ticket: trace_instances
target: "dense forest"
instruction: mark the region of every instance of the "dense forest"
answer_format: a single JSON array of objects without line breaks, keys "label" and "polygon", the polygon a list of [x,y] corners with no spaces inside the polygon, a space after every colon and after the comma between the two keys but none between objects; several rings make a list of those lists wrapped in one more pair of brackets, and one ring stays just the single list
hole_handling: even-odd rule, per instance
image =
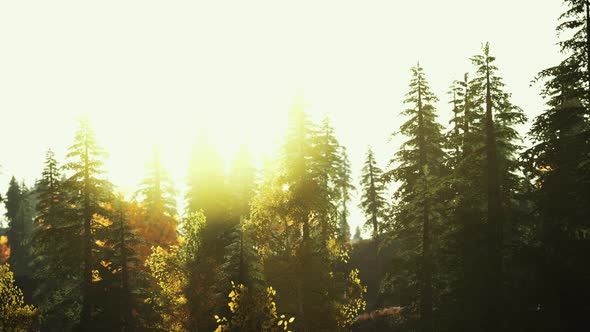
[{"label": "dense forest", "polygon": [[[37,181],[28,185],[13,178],[0,199],[5,206],[7,227],[0,230],[0,331],[426,331],[581,331],[590,326],[590,5],[587,0],[566,0],[558,28],[563,60],[532,78],[547,106],[529,123],[524,110],[513,104],[509,87],[504,84],[491,45],[484,43],[479,53],[466,60],[473,69],[449,84],[450,104],[441,105],[429,85],[427,73],[420,63],[412,67],[401,115],[407,120],[398,128],[391,128],[392,139],[402,141],[401,148],[385,157],[391,161],[383,166],[369,147],[359,181],[353,179],[350,160],[330,121],[312,122],[301,99],[293,105],[280,151],[258,170],[247,145],[241,147],[226,173],[224,160],[209,141],[201,136],[191,151],[186,194],[180,197],[155,149],[142,181],[132,196],[122,194],[109,180],[103,163],[106,156],[87,117],[81,119],[65,160],[59,160],[49,149]],[[353,193],[359,194],[370,239],[362,239],[359,227],[351,234],[349,215]],[[451,112],[451,122],[440,124],[438,112]],[[183,211],[176,210],[179,199],[187,206]],[[519,128],[532,122],[525,136]]]}]

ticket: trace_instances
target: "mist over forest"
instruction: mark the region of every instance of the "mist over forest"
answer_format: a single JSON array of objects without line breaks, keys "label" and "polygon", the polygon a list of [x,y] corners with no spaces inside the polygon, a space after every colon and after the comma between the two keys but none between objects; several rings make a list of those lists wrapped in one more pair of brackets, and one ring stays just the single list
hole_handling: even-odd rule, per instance
[{"label": "mist over forest", "polygon": [[[177,332],[292,331],[397,331],[401,332],[470,331],[584,331],[590,324],[590,1],[564,0],[555,32],[539,38],[558,41],[559,60],[526,80],[544,101],[543,109],[529,110],[516,102],[511,85],[506,83],[501,57],[497,59],[493,43],[482,40],[478,52],[462,60],[468,69],[449,82],[444,96],[434,91],[430,72],[459,72],[451,67],[434,69],[418,59],[408,68],[403,90],[387,92],[404,100],[389,113],[404,120],[391,125],[372,118],[370,111],[357,110],[371,125],[341,134],[335,118],[311,113],[304,89],[286,102],[284,123],[272,122],[281,117],[253,115],[219,120],[221,124],[209,127],[163,114],[164,121],[150,123],[162,137],[182,128],[194,141],[156,143],[135,135],[99,134],[92,119],[99,111],[80,110],[79,118],[59,117],[39,130],[0,140],[0,172],[11,179],[0,185],[4,221],[0,227],[0,331],[173,331]],[[103,140],[140,143],[137,149],[150,152],[146,167],[136,167],[136,150],[118,157],[124,171],[141,179],[133,188],[112,182],[109,152],[102,144]],[[8,150],[26,157],[34,152],[18,146],[20,142],[63,136],[75,122],[76,128],[66,144],[47,149],[34,179],[25,178],[17,171],[30,167]],[[282,128],[279,137],[257,137],[252,145],[240,135],[250,120],[262,127]],[[397,148],[386,151],[371,148],[370,132],[386,126]],[[161,155],[180,153],[175,145],[190,146],[182,159],[188,162],[168,168]],[[0,109],[1,126],[21,126],[16,110]],[[236,146],[229,158],[214,140],[222,136]],[[352,159],[348,142],[367,146],[360,160]],[[262,159],[257,142],[272,146]],[[125,122],[112,113],[112,124]],[[142,126],[141,117],[128,126]],[[449,39],[461,39],[461,30]],[[485,7],[476,15],[486,15]]]}]

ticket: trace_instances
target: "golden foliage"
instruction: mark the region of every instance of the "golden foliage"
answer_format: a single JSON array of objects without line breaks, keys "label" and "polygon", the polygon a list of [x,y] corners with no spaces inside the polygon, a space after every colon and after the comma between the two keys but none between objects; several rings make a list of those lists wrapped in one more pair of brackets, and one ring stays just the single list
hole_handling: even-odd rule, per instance
[{"label": "golden foliage", "polygon": [[215,316],[214,317],[218,325],[215,332],[244,331],[253,331],[272,332],[285,331],[290,332],[289,325],[295,321],[294,317],[287,318],[284,314],[280,315],[277,312],[277,308],[275,300],[276,292],[272,287],[268,287],[264,294],[255,294],[247,287],[242,284],[237,285],[232,281],[232,289],[228,296],[229,300],[228,305],[232,314],[230,318]]},{"label": "golden foliage", "polygon": [[13,274],[8,264],[2,264],[0,267],[0,331],[8,331],[23,332],[32,330],[37,323],[38,319],[38,311],[33,305],[24,305],[24,297],[22,291],[14,285],[14,279]]},{"label": "golden foliage", "polygon": [[346,329],[350,328],[361,311],[362,312],[366,307],[366,302],[363,297],[367,290],[366,286],[363,286],[359,277],[359,272],[357,268],[350,271],[347,280],[347,285],[345,291],[343,304],[340,305],[337,320],[339,327]]},{"label": "golden foliage", "polygon": [[11,251],[10,245],[9,247],[8,237],[4,235],[0,236],[0,264],[4,264],[10,257]]},{"label": "golden foliage", "polygon": [[173,245],[167,250],[160,247],[152,247],[152,254],[145,260],[145,265],[150,271],[151,275],[155,280],[158,288],[145,302],[151,304],[163,320],[158,327],[163,330],[181,332],[187,331],[185,325],[189,317],[189,310],[187,304],[187,299],[183,291],[188,282],[187,277],[182,268],[183,264],[180,246]]}]

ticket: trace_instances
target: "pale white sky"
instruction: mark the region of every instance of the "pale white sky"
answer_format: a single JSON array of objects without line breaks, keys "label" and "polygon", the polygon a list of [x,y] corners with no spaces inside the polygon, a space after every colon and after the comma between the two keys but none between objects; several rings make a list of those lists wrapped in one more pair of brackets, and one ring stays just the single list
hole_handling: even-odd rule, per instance
[{"label": "pale white sky", "polygon": [[[446,94],[449,84],[471,68],[468,58],[478,52],[481,42],[488,41],[514,100],[531,118],[543,108],[538,86],[528,86],[538,71],[556,63],[560,59],[554,29],[561,10],[561,0],[525,0],[317,1],[250,1],[1,1],[0,9],[0,192],[5,193],[12,174],[30,184],[40,175],[46,148],[52,147],[62,162],[67,147],[72,143],[77,118],[86,112],[92,121],[101,143],[111,155],[107,161],[110,179],[125,191],[133,190],[144,173],[144,167],[154,143],[161,145],[163,162],[172,173],[178,188],[183,188],[191,144],[198,128],[206,128],[226,159],[230,159],[240,143],[248,142],[257,156],[272,153],[283,132],[289,110],[297,91],[302,91],[310,113],[316,120],[327,114],[332,120],[341,143],[347,147],[357,182],[367,146],[372,145],[383,167],[401,140],[388,141],[389,134],[398,128],[411,68],[418,60],[423,65],[434,91],[440,97],[439,112],[446,125],[449,113]],[[352,229],[365,221],[358,207],[357,193],[351,217]]]}]

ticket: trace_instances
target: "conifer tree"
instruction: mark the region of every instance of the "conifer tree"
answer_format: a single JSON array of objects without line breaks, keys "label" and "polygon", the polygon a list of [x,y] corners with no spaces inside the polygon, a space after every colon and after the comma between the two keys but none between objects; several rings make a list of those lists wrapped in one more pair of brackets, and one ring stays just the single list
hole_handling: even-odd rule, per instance
[{"label": "conifer tree", "polygon": [[337,209],[340,199],[337,183],[341,162],[339,158],[337,141],[329,123],[325,122],[319,129],[311,122],[303,109],[303,102],[299,99],[291,111],[288,130],[279,160],[266,168],[259,192],[253,201],[251,222],[256,246],[262,258],[266,280],[282,294],[293,294],[293,296],[280,298],[278,305],[295,314],[297,318],[294,324],[294,330],[311,331],[337,329],[339,324],[346,324],[348,316],[339,315],[342,311],[358,313],[359,307],[350,303],[361,304],[362,292],[354,300],[344,291],[349,275],[348,267],[345,262],[347,255],[346,249],[337,238]]},{"label": "conifer tree", "polygon": [[262,266],[255,249],[251,224],[246,221],[250,214],[250,203],[256,193],[256,170],[253,164],[252,156],[246,145],[242,145],[239,150],[231,166],[228,185],[232,188],[232,223],[237,222],[228,235],[228,244],[225,249],[225,253],[224,262],[222,268],[224,272],[225,282],[229,286],[231,282],[248,287],[250,294],[255,293],[262,290],[264,285],[264,278],[262,272]]},{"label": "conifer tree", "polygon": [[[444,160],[442,126],[437,123],[434,104],[438,99],[431,91],[426,79],[422,68],[419,64],[412,68],[412,78],[410,84],[410,90],[405,101],[410,107],[401,114],[409,118],[400,128],[400,133],[408,138],[392,162],[397,166],[389,173],[393,180],[400,181],[400,186],[395,195],[396,201],[396,224],[398,236],[406,234],[404,241],[419,241],[411,246],[419,249],[420,253],[409,251],[409,259],[418,263],[418,270],[420,326],[422,331],[433,331],[434,327],[434,295],[433,282],[435,273],[433,251],[434,246],[433,229],[438,225],[439,208],[437,204],[439,196],[438,188],[440,180],[444,173],[443,164]],[[419,229],[419,235],[414,232]]]},{"label": "conifer tree", "polygon": [[503,296],[503,289],[504,221],[508,215],[506,210],[511,191],[518,186],[518,179],[515,173],[518,168],[516,153],[519,148],[517,144],[519,137],[514,125],[525,123],[526,119],[521,109],[510,102],[510,94],[503,90],[504,84],[501,79],[496,73],[498,69],[494,64],[495,58],[489,53],[489,42],[482,46],[482,54],[474,56],[471,60],[476,67],[476,76],[472,83],[477,92],[476,103],[484,107],[484,115],[481,125],[483,135],[484,165],[484,177],[486,205],[486,236],[488,264],[488,281],[486,289],[489,297],[488,306],[486,313],[487,325],[490,330],[496,331],[503,328],[502,318]]},{"label": "conifer tree", "polygon": [[53,152],[49,150],[46,154],[45,165],[40,179],[36,184],[35,192],[38,197],[38,202],[36,206],[36,223],[31,240],[31,247],[34,258],[32,264],[33,275],[37,284],[35,299],[43,313],[41,325],[43,329],[71,330],[79,318],[81,275],[79,268],[82,264],[82,245],[79,237],[82,230],[82,225],[68,202],[68,197],[72,194],[69,187],[64,185],[64,180]]},{"label": "conifer tree", "polygon": [[348,222],[348,218],[349,214],[348,205],[351,200],[352,193],[356,188],[352,183],[351,166],[345,146],[340,146],[339,156],[340,164],[338,168],[338,174],[336,182],[336,186],[340,198],[338,203],[339,217],[339,225],[338,223],[339,237],[343,243],[348,243],[351,237],[350,226]]},{"label": "conifer tree", "polygon": [[256,169],[253,164],[253,158],[250,151],[246,145],[241,145],[235,158],[231,165],[230,172],[228,179],[228,186],[232,188],[231,192],[232,200],[232,219],[239,221],[241,217],[248,217],[250,210],[250,202],[255,195],[256,185]]},{"label": "conifer tree", "polygon": [[317,199],[317,206],[314,208],[319,211],[320,237],[325,244],[336,231],[338,226],[338,207],[336,203],[338,199],[339,189],[337,186],[339,171],[342,163],[339,152],[339,145],[333,129],[327,117],[322,120],[320,127],[313,131],[312,136],[312,153],[311,158],[312,176],[318,184],[318,189],[317,196],[324,199]]},{"label": "conifer tree", "polygon": [[588,122],[590,88],[589,84],[590,20],[588,0],[565,0],[565,11],[560,17],[557,33],[570,37],[558,43],[565,58],[559,64],[541,71],[536,80],[543,83],[542,94],[547,103],[547,108],[534,119],[529,135],[534,145],[523,154],[526,164],[525,170],[534,184],[531,196],[538,211],[540,228],[537,252],[544,258],[538,265],[540,278],[539,285],[544,290],[537,298],[542,316],[543,326],[548,330],[557,330],[564,326],[579,327],[586,325],[582,306],[589,294],[583,291],[585,282],[576,277],[589,274],[583,247],[588,245],[590,239],[582,229],[588,229],[590,192],[590,170],[589,166],[590,136],[590,126]]},{"label": "conifer tree", "polygon": [[381,243],[381,235],[387,209],[387,203],[385,197],[385,188],[383,172],[376,162],[372,149],[368,148],[366,155],[366,160],[363,167],[361,177],[361,187],[362,193],[360,206],[366,216],[365,227],[372,229],[372,268],[375,272],[375,276],[374,280],[368,280],[369,289],[368,296],[369,300],[373,305],[377,306],[377,297],[382,271],[381,267],[382,263],[379,252]]},{"label": "conifer tree", "polygon": [[154,147],[153,159],[147,166],[147,173],[140,186],[140,189],[136,192],[136,196],[143,210],[142,216],[136,222],[135,227],[138,234],[142,236],[144,240],[139,249],[141,259],[145,259],[149,255],[151,246],[161,246],[165,248],[176,242],[177,234],[176,204],[175,197],[176,192],[167,170],[161,165],[159,151]]},{"label": "conifer tree", "polygon": [[136,193],[140,197],[140,201],[145,208],[148,215],[166,215],[172,218],[176,213],[176,203],[174,197],[175,193],[176,193],[171,180],[167,171],[161,164],[159,152],[155,147],[154,149],[152,161],[148,164],[148,171],[140,186],[140,190]]},{"label": "conifer tree", "polygon": [[93,234],[93,228],[97,230],[108,226],[101,223],[98,217],[106,215],[103,203],[111,201],[111,184],[103,176],[104,172],[102,168],[103,164],[102,159],[106,154],[97,142],[95,134],[87,118],[83,118],[75,135],[74,143],[69,149],[67,156],[69,161],[64,167],[72,173],[66,182],[73,195],[69,200],[73,205],[82,227],[81,237],[83,258],[81,291],[82,295],[82,304],[80,316],[80,329],[89,329],[91,325],[93,301],[92,296],[93,271],[98,264],[94,258],[93,251],[101,252],[103,248],[100,244],[102,239],[97,239]]},{"label": "conifer tree", "polygon": [[378,166],[371,148],[368,148],[366,155],[366,160],[362,170],[361,180],[362,192],[361,202],[360,206],[363,210],[367,219],[365,227],[371,227],[373,240],[377,243],[381,230],[381,225],[385,216],[385,212],[387,208],[387,203],[384,196],[385,186],[383,180],[383,172],[379,166]]},{"label": "conifer tree", "polygon": [[113,251],[111,259],[112,265],[109,269],[115,277],[115,281],[112,292],[118,294],[114,297],[117,301],[116,304],[119,326],[116,327],[122,331],[134,331],[137,325],[133,312],[140,308],[139,297],[147,291],[140,289],[141,285],[140,274],[144,273],[136,267],[143,262],[139,259],[137,250],[135,249],[141,240],[133,226],[129,222],[129,202],[125,201],[121,194],[120,196],[114,199],[110,217],[113,223],[110,231],[113,242]]},{"label": "conifer tree", "polygon": [[465,74],[465,80],[463,81],[455,80],[451,85],[447,94],[450,96],[450,103],[452,106],[452,117],[449,122],[450,128],[447,133],[446,136],[445,148],[449,151],[449,166],[452,170],[456,168],[462,156],[463,145],[462,147],[463,137],[465,131],[464,124],[464,117],[466,97],[467,74]]},{"label": "conifer tree", "polygon": [[29,265],[31,260],[28,248],[29,237],[32,230],[33,218],[30,203],[30,192],[24,183],[19,185],[13,175],[11,179],[7,193],[5,203],[6,211],[5,215],[8,220],[8,229],[7,234],[9,243],[11,250],[11,254],[8,263],[10,263],[18,281],[22,281],[21,278],[26,278],[30,273]]},{"label": "conifer tree", "polygon": [[231,221],[230,194],[227,185],[224,162],[219,154],[204,133],[200,133],[197,141],[193,148],[189,166],[188,185],[186,196],[188,213],[201,213],[205,216],[203,228],[200,232],[200,241],[202,249],[191,273],[191,280],[199,280],[201,284],[198,289],[192,290],[192,297],[199,300],[191,307],[191,322],[200,329],[209,330],[215,325],[213,314],[226,304],[221,297],[229,286],[223,277],[222,268],[226,248],[230,242],[229,235],[238,221]]}]

